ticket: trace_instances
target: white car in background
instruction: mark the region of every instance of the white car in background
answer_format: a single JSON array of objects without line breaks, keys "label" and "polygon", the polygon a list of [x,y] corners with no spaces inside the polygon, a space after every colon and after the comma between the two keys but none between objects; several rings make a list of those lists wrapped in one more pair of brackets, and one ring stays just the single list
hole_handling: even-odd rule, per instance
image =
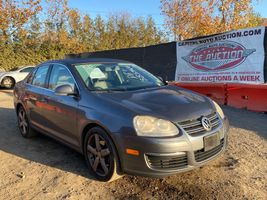
[{"label": "white car in background", "polygon": [[34,66],[22,66],[24,67],[19,67],[13,70],[6,72],[0,72],[0,86],[5,88],[9,89],[13,88],[16,83],[22,80],[33,70]]}]

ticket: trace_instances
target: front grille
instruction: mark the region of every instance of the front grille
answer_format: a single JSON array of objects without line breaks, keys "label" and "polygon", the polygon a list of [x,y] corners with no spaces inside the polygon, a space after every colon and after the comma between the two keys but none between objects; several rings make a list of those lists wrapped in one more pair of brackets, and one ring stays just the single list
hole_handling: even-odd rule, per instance
[{"label": "front grille", "polygon": [[[193,136],[198,136],[203,134],[207,132],[204,128],[201,123],[201,120],[202,116],[196,119],[180,122],[177,123],[190,135]],[[216,112],[213,113],[206,116],[204,117],[206,117],[210,120],[212,127],[211,131],[217,128],[220,124],[221,123],[219,118]]]},{"label": "front grille", "polygon": [[220,143],[221,144],[216,147],[214,147],[214,148],[207,151],[204,151],[204,149],[198,150],[194,152],[195,158],[195,159],[197,162],[201,162],[208,159],[213,156],[214,156],[219,153],[222,149],[224,145],[224,139],[222,139]]},{"label": "front grille", "polygon": [[188,163],[187,156],[185,153],[184,155],[170,156],[160,156],[150,155],[146,155],[147,159],[147,161],[150,167],[154,169],[158,169],[162,170],[167,169],[179,169],[187,167]]}]

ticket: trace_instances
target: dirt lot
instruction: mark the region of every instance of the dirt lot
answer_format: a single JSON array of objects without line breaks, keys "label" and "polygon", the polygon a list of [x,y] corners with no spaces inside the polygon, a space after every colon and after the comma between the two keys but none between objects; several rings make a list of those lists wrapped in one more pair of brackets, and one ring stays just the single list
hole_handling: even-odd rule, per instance
[{"label": "dirt lot", "polygon": [[88,173],[83,157],[74,151],[44,136],[40,136],[34,139],[27,140],[21,137],[17,128],[15,113],[13,108],[12,91],[0,90],[0,199],[21,199],[25,200],[30,199],[267,199],[267,114],[260,114],[247,111],[224,107],[224,111],[230,120],[231,126],[229,139],[230,143],[228,149],[224,155],[208,165],[196,170],[162,179],[153,179],[149,178],[125,176],[125,177],[112,183],[103,183],[93,180]]}]

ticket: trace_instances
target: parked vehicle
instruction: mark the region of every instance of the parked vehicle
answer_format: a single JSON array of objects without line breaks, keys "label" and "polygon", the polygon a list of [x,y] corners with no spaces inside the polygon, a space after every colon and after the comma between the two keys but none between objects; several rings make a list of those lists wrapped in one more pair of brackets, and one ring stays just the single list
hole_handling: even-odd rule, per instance
[{"label": "parked vehicle", "polygon": [[25,66],[23,67],[19,67],[15,69],[8,72],[0,72],[0,86],[5,88],[9,89],[13,88],[16,83],[22,80],[33,70],[34,66]]},{"label": "parked vehicle", "polygon": [[90,172],[99,180],[104,181],[114,180],[124,174],[158,177],[162,177],[193,169],[211,161],[225,150],[227,143],[227,135],[229,127],[229,123],[222,110],[215,102],[206,97],[185,89],[170,85],[162,81],[143,69],[127,61],[108,59],[94,59],[80,59],[49,61],[38,66],[21,82],[17,83],[14,90],[14,103],[18,119],[18,125],[22,136],[28,138],[36,135],[37,131],[47,135],[71,147],[84,155]]}]

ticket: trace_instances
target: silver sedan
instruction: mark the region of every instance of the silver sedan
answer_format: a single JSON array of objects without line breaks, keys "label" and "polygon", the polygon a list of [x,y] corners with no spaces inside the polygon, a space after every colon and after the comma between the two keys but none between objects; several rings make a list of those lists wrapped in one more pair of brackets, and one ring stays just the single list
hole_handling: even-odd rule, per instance
[{"label": "silver sedan", "polygon": [[8,72],[0,72],[0,86],[6,88],[10,89],[13,88],[16,83],[22,80],[31,72],[34,67],[35,66],[22,66]]}]

